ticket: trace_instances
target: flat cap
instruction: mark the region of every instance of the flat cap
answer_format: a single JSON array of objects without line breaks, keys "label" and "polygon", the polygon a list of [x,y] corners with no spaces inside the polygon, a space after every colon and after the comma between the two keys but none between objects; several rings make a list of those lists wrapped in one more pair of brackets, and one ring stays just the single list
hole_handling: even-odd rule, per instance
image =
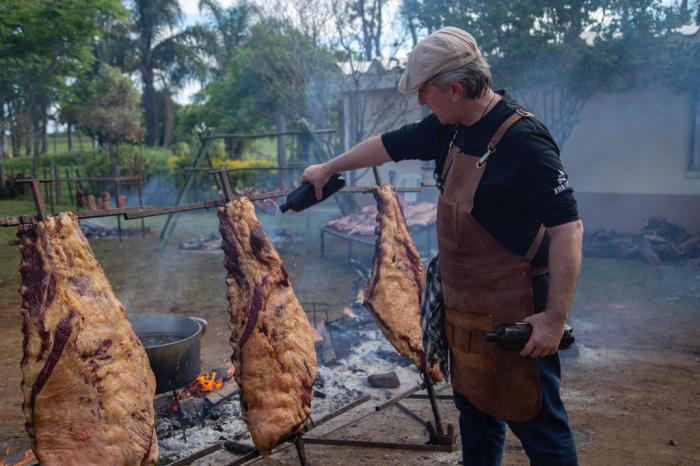
[{"label": "flat cap", "polygon": [[410,52],[406,68],[399,82],[399,91],[405,94],[416,91],[428,80],[441,73],[467,64],[480,57],[481,53],[473,36],[461,29],[451,26],[440,29],[422,40]]}]

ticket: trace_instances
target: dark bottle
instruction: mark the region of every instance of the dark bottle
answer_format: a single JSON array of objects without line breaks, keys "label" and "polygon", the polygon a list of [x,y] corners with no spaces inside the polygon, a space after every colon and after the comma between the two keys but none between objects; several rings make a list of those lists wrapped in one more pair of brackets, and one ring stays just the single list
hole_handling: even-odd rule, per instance
[{"label": "dark bottle", "polygon": [[289,193],[286,198],[286,202],[280,205],[279,209],[283,212],[290,210],[295,212],[299,212],[320,202],[326,199],[345,186],[345,178],[340,174],[333,174],[324,186],[322,190],[322,199],[318,200],[315,195],[314,186],[307,182],[302,183],[301,185]]},{"label": "dark bottle", "polygon": [[[487,332],[485,336],[487,342],[496,342],[502,349],[506,350],[519,351],[523,349],[530,337],[532,332],[532,328],[530,324],[524,323],[515,323],[513,324],[502,324],[498,326],[494,332]],[[559,346],[559,350],[565,350],[570,348],[575,341],[573,333],[573,328],[567,324],[565,327]]]}]

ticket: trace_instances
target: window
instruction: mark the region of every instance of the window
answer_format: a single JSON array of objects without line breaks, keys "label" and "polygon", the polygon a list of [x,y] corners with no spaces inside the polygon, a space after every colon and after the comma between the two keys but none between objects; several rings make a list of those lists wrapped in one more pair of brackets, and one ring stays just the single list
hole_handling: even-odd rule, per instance
[{"label": "window", "polygon": [[688,140],[687,160],[686,169],[687,174],[693,177],[700,177],[700,91],[693,91],[690,95],[689,117]]}]

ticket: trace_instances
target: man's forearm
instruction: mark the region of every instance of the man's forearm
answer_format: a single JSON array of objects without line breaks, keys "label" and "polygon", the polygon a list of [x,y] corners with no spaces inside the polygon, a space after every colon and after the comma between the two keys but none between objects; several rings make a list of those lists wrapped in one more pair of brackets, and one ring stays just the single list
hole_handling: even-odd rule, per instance
[{"label": "man's forearm", "polygon": [[380,165],[391,160],[391,159],[382,142],[380,136],[373,136],[361,142],[344,153],[326,162],[327,167],[331,173],[336,173],[344,171],[370,167]]},{"label": "man's forearm", "polygon": [[583,231],[582,221],[568,223],[547,229],[550,236],[549,259],[550,278],[548,299],[546,311],[551,317],[562,322],[567,319],[579,276],[581,264],[581,254]]}]

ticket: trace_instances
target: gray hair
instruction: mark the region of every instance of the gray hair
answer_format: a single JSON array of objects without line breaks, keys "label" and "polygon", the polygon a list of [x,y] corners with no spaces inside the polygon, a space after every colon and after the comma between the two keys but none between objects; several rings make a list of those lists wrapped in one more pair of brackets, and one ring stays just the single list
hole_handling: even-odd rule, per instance
[{"label": "gray hair", "polygon": [[457,68],[443,72],[431,78],[428,82],[437,86],[441,91],[445,91],[448,87],[450,83],[460,83],[464,87],[467,98],[475,99],[484,95],[491,88],[492,80],[489,65],[483,57],[479,56],[468,63]]}]

